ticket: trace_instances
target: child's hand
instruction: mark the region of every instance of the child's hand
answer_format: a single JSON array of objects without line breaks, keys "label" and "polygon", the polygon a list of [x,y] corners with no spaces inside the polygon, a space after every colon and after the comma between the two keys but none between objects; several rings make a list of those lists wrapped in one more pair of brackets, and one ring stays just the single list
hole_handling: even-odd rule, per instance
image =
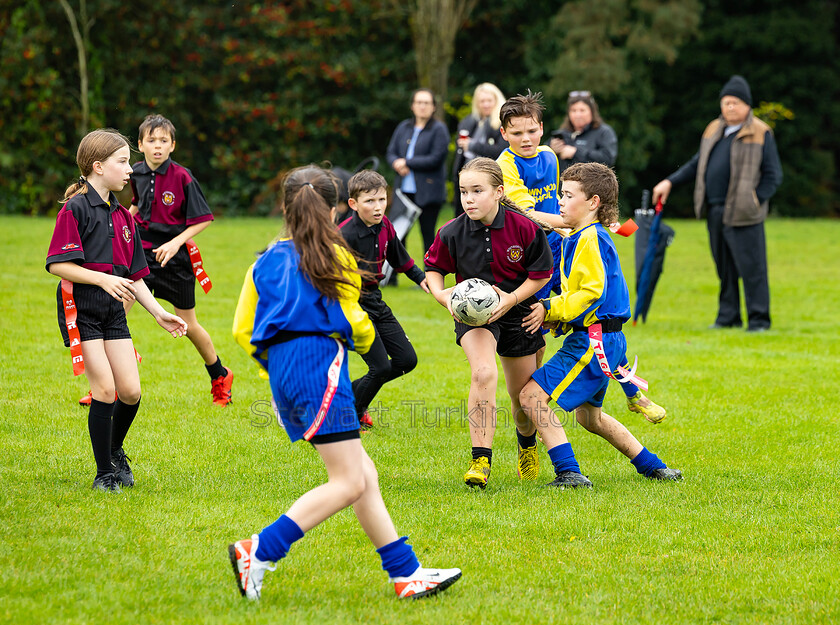
[{"label": "child's hand", "polygon": [[170,241],[157,247],[152,250],[155,253],[157,262],[163,267],[169,262],[180,249],[181,245],[173,240]]},{"label": "child's hand", "polygon": [[427,283],[427,280],[424,278],[419,284],[419,285],[426,293],[430,293],[430,290]]},{"label": "child's hand", "polygon": [[487,322],[488,324],[498,320],[512,308],[517,304],[517,297],[511,293],[508,293],[501,290],[494,284],[492,288],[496,291],[500,298],[500,302],[494,310],[493,313]]},{"label": "child's hand", "polygon": [[159,325],[171,334],[175,338],[181,337],[186,335],[188,327],[186,322],[179,317],[166,311],[162,311],[164,312],[155,318]]},{"label": "child's hand", "polygon": [[104,290],[113,297],[123,302],[133,302],[135,299],[136,288],[132,285],[133,281],[129,279],[102,273],[98,286]]},{"label": "child's hand", "polygon": [[547,312],[544,306],[539,302],[531,305],[531,311],[528,315],[524,317],[521,325],[528,333],[535,334],[543,325],[546,313]]}]

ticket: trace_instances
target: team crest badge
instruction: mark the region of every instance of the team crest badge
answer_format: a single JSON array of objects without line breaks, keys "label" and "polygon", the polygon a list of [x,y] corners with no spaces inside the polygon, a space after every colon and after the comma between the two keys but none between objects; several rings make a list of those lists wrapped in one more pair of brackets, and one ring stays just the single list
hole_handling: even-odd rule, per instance
[{"label": "team crest badge", "polygon": [[170,206],[174,204],[175,200],[175,196],[173,192],[169,191],[165,191],[162,196],[162,200],[165,205]]},{"label": "team crest badge", "polygon": [[80,246],[74,243],[68,243],[61,248],[62,251],[68,251],[76,249]]},{"label": "team crest badge", "polygon": [[130,229],[125,225],[122,228],[122,233],[123,237],[126,242],[126,243],[130,243],[132,238],[132,234]]},{"label": "team crest badge", "polygon": [[523,248],[518,245],[513,245],[507,249],[507,253],[508,259],[512,262],[520,262],[523,256]]}]

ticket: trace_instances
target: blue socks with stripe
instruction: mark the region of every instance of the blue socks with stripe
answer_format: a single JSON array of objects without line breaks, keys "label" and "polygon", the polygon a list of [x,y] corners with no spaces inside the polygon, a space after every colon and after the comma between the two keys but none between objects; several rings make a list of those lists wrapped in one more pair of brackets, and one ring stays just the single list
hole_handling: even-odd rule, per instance
[{"label": "blue socks with stripe", "polygon": [[418,561],[411,545],[407,544],[408,537],[404,536],[376,550],[381,557],[383,569],[387,572],[390,578],[403,577],[409,576],[421,566]]},{"label": "blue socks with stripe", "polygon": [[638,473],[648,478],[655,470],[667,468],[666,464],[660,460],[657,456],[645,448],[643,447],[642,451],[637,456],[630,461],[636,469]]},{"label": "blue socks with stripe", "polygon": [[303,537],[304,533],[294,521],[284,514],[275,522],[262,530],[259,535],[259,542],[255,555],[259,560],[271,562],[275,562],[285,557],[292,544]]},{"label": "blue socks with stripe", "polygon": [[567,443],[556,446],[549,450],[548,454],[553,464],[555,470],[555,474],[558,475],[562,472],[566,471],[570,471],[581,474],[579,465],[576,459],[570,443]]}]

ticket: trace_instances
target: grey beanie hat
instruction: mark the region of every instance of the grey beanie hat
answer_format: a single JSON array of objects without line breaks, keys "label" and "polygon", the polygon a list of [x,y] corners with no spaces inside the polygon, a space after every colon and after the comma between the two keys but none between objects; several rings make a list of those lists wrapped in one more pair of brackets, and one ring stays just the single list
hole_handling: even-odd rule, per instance
[{"label": "grey beanie hat", "polygon": [[733,75],[720,91],[719,99],[721,99],[725,96],[733,96],[738,98],[745,102],[748,106],[752,107],[752,100],[751,91],[746,79],[739,75]]}]

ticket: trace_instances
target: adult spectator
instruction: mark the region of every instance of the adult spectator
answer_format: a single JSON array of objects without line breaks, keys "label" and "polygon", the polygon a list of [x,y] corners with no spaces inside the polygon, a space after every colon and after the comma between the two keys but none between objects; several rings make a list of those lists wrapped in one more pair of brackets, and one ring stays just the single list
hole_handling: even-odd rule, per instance
[{"label": "adult spectator", "polygon": [[387,161],[398,175],[393,187],[401,189],[422,211],[419,221],[425,250],[428,250],[434,240],[437,217],[446,196],[445,162],[448,152],[449,134],[445,124],[433,118],[436,108],[434,94],[430,89],[420,88],[413,93],[411,103],[413,117],[400,122],[390,140],[386,153]]},{"label": "adult spectator", "polygon": [[482,83],[475,88],[472,100],[472,111],[459,122],[458,129],[457,148],[453,164],[452,175],[454,184],[453,203],[455,218],[463,212],[460,200],[458,174],[465,164],[476,157],[483,156],[496,160],[509,143],[502,138],[500,129],[501,125],[499,113],[505,98],[499,88],[490,83]]},{"label": "adult spectator", "polygon": [[747,331],[763,331],[770,328],[769,295],[764,224],[769,208],[769,202],[782,180],[782,171],[773,134],[768,125],[753,116],[751,89],[743,77],[736,75],[730,78],[719,93],[721,116],[708,124],[702,135],[698,152],[672,175],[658,183],[653,190],[654,204],[660,199],[665,203],[673,186],[694,180],[694,206],[696,217],[701,219],[703,208],[707,207],[707,224],[712,254],[720,281],[719,310],[712,328],[742,327],[738,278],[742,279],[748,317]]},{"label": "adult spectator", "polygon": [[612,167],[615,163],[618,152],[618,144],[615,132],[609,125],[603,122],[596,102],[590,91],[573,91],[569,93],[566,116],[560,128],[552,132],[550,146],[558,156],[560,173],[574,163],[597,162]]}]

